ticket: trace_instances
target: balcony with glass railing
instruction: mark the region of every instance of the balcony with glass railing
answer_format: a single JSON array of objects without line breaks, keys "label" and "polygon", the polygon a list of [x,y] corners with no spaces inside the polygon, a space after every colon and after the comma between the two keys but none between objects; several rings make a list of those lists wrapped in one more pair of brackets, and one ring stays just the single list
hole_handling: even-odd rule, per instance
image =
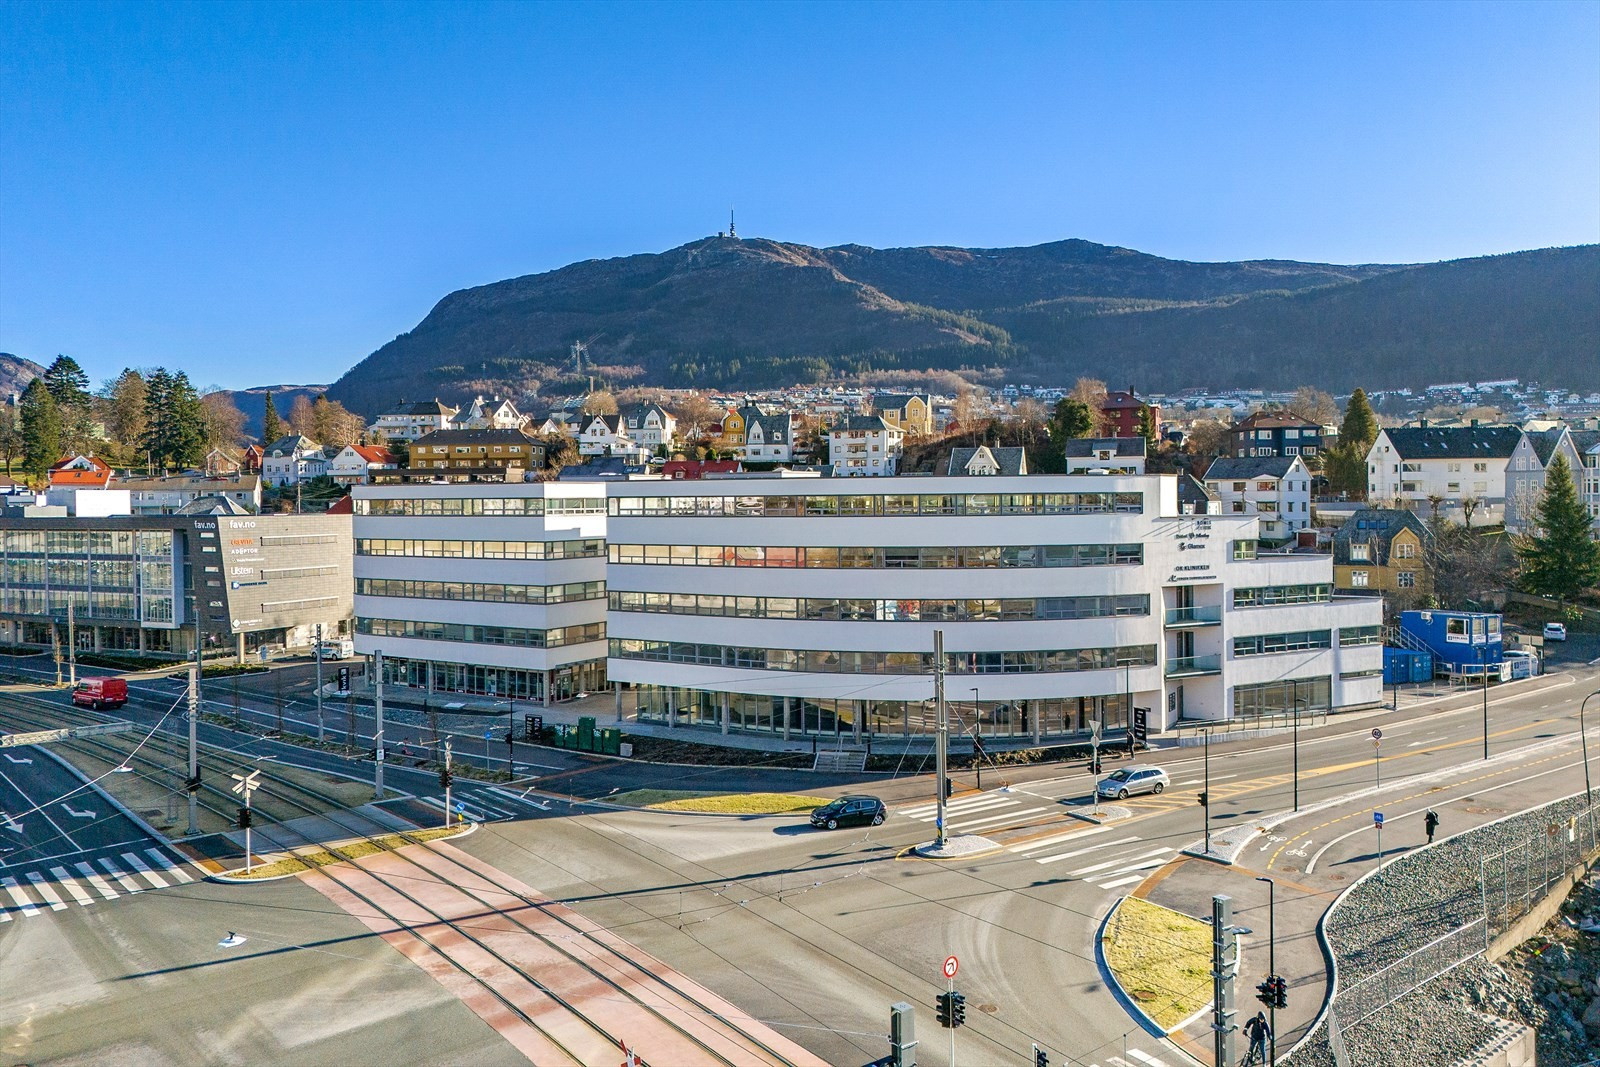
[{"label": "balcony with glass railing", "polygon": [[1220,674],[1222,669],[1221,654],[1212,655],[1168,658],[1165,673],[1167,677],[1183,677]]},{"label": "balcony with glass railing", "polygon": [[1218,605],[1166,608],[1165,615],[1165,626],[1169,629],[1180,629],[1220,625],[1222,620],[1222,607]]}]

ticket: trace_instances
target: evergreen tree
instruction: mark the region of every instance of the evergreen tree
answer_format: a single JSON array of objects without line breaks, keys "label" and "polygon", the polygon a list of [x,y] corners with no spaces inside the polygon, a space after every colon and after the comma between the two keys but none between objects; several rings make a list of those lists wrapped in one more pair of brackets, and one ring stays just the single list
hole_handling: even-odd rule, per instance
[{"label": "evergreen tree", "polygon": [[285,434],[282,421],[276,409],[273,394],[270,390],[266,393],[263,420],[261,442],[263,446],[269,445]]},{"label": "evergreen tree", "polygon": [[1520,582],[1528,592],[1558,599],[1565,603],[1583,591],[1600,585],[1600,542],[1596,542],[1591,529],[1591,518],[1577,494],[1570,468],[1564,456],[1557,454],[1547,470],[1544,490],[1537,509],[1534,532],[1517,540],[1516,549],[1522,569]]},{"label": "evergreen tree", "polygon": [[52,466],[62,458],[62,421],[59,407],[43,379],[35,378],[28,386],[20,399],[21,430],[24,472],[37,481],[42,481]]},{"label": "evergreen tree", "polygon": [[1363,459],[1378,435],[1379,429],[1376,417],[1363,389],[1357,388],[1353,392],[1344,414],[1340,432],[1340,443],[1352,445],[1360,441],[1359,453]]},{"label": "evergreen tree", "polygon": [[144,408],[144,430],[140,445],[152,465],[158,461],[166,467],[167,443],[171,434],[171,395],[174,377],[163,367],[156,367],[146,379],[146,392]]},{"label": "evergreen tree", "polygon": [[1084,438],[1093,435],[1096,421],[1094,414],[1084,402],[1068,397],[1058,400],[1049,422],[1052,439],[1059,444],[1068,439]]},{"label": "evergreen tree", "polygon": [[145,449],[153,461],[164,469],[173,466],[196,466],[203,460],[206,449],[207,425],[205,408],[185,372],[173,374],[162,368],[156,368],[147,380]]},{"label": "evergreen tree", "polygon": [[1140,409],[1137,426],[1138,432],[1146,441],[1147,455],[1154,456],[1160,446],[1156,430],[1155,418],[1151,409],[1148,405],[1143,405]]},{"label": "evergreen tree", "polygon": [[91,401],[87,388],[89,380],[87,375],[71,356],[59,355],[43,375],[45,385],[60,409],[77,408],[86,409]]}]

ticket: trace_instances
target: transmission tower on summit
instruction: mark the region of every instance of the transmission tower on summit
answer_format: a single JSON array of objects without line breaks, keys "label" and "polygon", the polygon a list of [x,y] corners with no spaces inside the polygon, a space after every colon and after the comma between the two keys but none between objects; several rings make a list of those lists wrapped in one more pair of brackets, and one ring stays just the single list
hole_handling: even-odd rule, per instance
[{"label": "transmission tower on summit", "polygon": [[728,237],[731,239],[738,239],[734,222],[734,211],[732,207],[730,207],[730,223],[728,231]]}]

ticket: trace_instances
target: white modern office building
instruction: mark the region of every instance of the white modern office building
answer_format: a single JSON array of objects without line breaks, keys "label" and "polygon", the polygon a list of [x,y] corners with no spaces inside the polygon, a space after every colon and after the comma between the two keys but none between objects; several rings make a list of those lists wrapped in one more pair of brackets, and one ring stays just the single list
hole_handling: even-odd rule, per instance
[{"label": "white modern office building", "polygon": [[362,656],[383,652],[386,684],[405,686],[421,692],[548,702],[605,687],[605,485],[595,483],[458,483],[360,486],[354,488],[356,650]]},{"label": "white modern office building", "polygon": [[436,691],[539,698],[562,670],[592,692],[603,678],[617,685],[617,707],[643,721],[726,732],[761,732],[783,737],[905,738],[933,732],[933,631],[943,630],[947,698],[965,730],[1018,743],[1080,735],[1098,720],[1111,732],[1127,726],[1130,708],[1147,708],[1152,731],[1186,720],[1248,718],[1293,709],[1341,709],[1373,705],[1381,699],[1380,600],[1333,597],[1330,555],[1258,551],[1258,517],[1180,514],[1175,476],[998,476],[894,477],[875,480],[752,478],[356,488],[357,650],[384,650],[390,680]]}]

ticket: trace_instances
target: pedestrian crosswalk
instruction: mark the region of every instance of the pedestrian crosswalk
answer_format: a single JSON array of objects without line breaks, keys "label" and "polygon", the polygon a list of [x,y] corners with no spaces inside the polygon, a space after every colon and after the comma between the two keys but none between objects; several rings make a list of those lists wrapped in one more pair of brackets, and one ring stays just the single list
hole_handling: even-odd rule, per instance
[{"label": "pedestrian crosswalk", "polygon": [[0,923],[88,906],[126,896],[192,882],[205,877],[204,872],[163,848],[127,843],[48,861],[36,869],[15,869],[10,867],[0,870]]},{"label": "pedestrian crosswalk", "polygon": [[1125,1055],[1111,1055],[1099,1060],[1088,1063],[1087,1067],[1167,1067],[1168,1062],[1149,1053],[1138,1049],[1128,1048]]},{"label": "pedestrian crosswalk", "polygon": [[[1059,805],[1049,800],[1022,794],[992,792],[971,794],[954,798],[946,802],[946,831],[981,834],[1011,827],[1065,818]],[[898,809],[896,813],[923,822],[933,822],[938,818],[937,802]]]},{"label": "pedestrian crosswalk", "polygon": [[1118,832],[1121,828],[1109,824],[1087,829],[1070,831],[1007,845],[1008,851],[1045,866],[1066,865],[1060,869],[1064,878],[1086,881],[1105,889],[1119,888],[1142,881],[1150,871],[1166,865],[1178,852],[1170,846],[1156,846],[1141,840],[1138,835]]},{"label": "pedestrian crosswalk", "polygon": [[[480,822],[529,818],[550,811],[549,802],[531,795],[490,785],[455,789],[451,799],[451,806],[458,813],[473,821]],[[446,811],[443,795],[425,795],[416,798],[422,803],[442,813]]]}]

